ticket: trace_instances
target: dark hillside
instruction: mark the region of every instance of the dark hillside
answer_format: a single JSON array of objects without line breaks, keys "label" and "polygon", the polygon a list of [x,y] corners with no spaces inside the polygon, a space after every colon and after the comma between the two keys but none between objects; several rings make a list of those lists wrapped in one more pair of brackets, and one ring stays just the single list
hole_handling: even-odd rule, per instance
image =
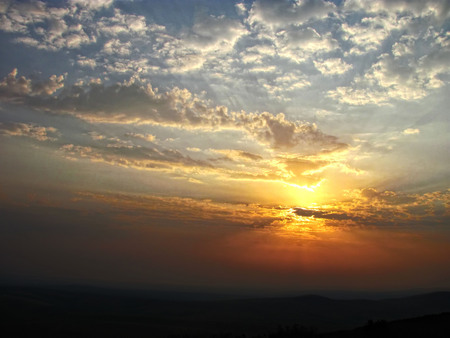
[{"label": "dark hillside", "polygon": [[329,332],[339,330],[347,330],[364,325],[370,320],[376,323],[381,320],[396,320],[446,312],[450,312],[450,293],[446,292],[383,300],[337,300],[319,296],[308,296],[285,298],[207,301],[190,301],[156,300],[145,294],[95,290],[91,290],[3,287],[0,294],[1,322],[3,332],[7,332],[11,336],[32,336],[61,337],[106,335],[111,337],[134,336],[162,337],[185,334],[200,335],[208,335],[225,333],[254,335],[275,332],[277,327],[297,325],[316,328],[317,332]]}]

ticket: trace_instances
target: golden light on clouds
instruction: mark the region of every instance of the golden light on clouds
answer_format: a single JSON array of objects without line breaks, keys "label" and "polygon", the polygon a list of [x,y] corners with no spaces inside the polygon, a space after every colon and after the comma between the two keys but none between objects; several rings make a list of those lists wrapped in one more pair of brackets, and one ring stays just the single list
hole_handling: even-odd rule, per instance
[{"label": "golden light on clouds", "polygon": [[[145,2],[97,1],[32,1],[5,1],[0,7],[0,30],[2,57],[0,71],[0,197],[7,224],[0,232],[7,256],[38,258],[35,265],[16,260],[0,266],[5,271],[14,271],[15,264],[23,269],[18,275],[50,276],[50,268],[39,273],[39,263],[60,266],[53,258],[61,253],[77,267],[72,275],[83,276],[83,266],[94,272],[93,256],[99,255],[108,267],[120,262],[121,273],[103,270],[116,283],[130,267],[135,282],[139,271],[148,271],[144,281],[170,283],[180,276],[189,284],[240,284],[251,285],[270,277],[266,285],[293,285],[304,277],[302,287],[331,284],[330,279],[361,286],[375,284],[368,276],[383,275],[379,285],[401,284],[436,261],[431,280],[450,286],[450,279],[438,278],[446,260],[437,254],[447,253],[450,216],[448,113],[450,55],[448,7],[445,1],[371,1],[367,6],[357,1],[290,1],[285,0],[208,3],[200,9],[187,2],[168,1],[154,7]],[[35,235],[49,245],[47,250],[33,240]],[[80,254],[90,263],[75,259]],[[80,244],[87,239],[87,252]],[[407,262],[408,254],[418,262]],[[397,268],[399,278],[390,277]],[[129,261],[140,262],[131,269]],[[279,282],[273,272],[283,275]]]}]

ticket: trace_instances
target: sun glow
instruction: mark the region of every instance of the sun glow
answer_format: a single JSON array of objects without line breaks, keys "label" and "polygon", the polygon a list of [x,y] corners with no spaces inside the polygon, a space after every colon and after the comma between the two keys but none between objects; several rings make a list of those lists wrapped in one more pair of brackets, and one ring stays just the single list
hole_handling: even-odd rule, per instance
[{"label": "sun glow", "polygon": [[314,185],[303,186],[291,183],[284,183],[286,189],[285,189],[289,206],[295,207],[299,206],[307,208],[313,208],[318,206],[327,202],[328,197],[329,193],[326,184],[326,180],[322,179],[321,181]]},{"label": "sun glow", "polygon": [[320,187],[322,182],[326,180],[325,179],[321,179],[317,184],[313,185],[300,185],[292,183],[284,182],[283,183],[289,186],[295,187],[295,188],[299,189],[303,189],[307,190],[311,192],[315,192],[316,189]]},{"label": "sun glow", "polygon": [[280,236],[287,237],[298,237],[314,239],[320,233],[336,231],[336,229],[327,225],[324,219],[319,219],[312,216],[308,217],[296,215],[296,208],[287,209],[281,210],[280,209],[279,216],[282,220],[278,222],[280,226],[277,229],[276,234]]}]

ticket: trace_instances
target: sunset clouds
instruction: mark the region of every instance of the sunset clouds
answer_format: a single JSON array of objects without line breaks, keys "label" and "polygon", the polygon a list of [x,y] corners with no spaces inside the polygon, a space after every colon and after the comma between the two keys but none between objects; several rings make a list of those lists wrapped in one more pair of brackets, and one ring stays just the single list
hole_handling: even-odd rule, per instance
[{"label": "sunset clouds", "polygon": [[[0,31],[2,50],[0,69],[0,133],[2,164],[0,196],[6,208],[23,208],[32,214],[44,206],[38,201],[47,200],[45,207],[64,214],[91,215],[98,207],[106,222],[148,225],[180,224],[191,230],[197,226],[230,226],[243,243],[253,242],[240,232],[255,231],[278,240],[289,232],[293,237],[327,242],[324,233],[360,231],[385,231],[400,226],[408,235],[430,226],[445,232],[449,221],[449,123],[450,13],[447,1],[345,1],[305,0],[196,2],[150,1],[77,0],[63,1],[0,1]],[[58,201],[47,197],[52,194],[65,197]]]}]

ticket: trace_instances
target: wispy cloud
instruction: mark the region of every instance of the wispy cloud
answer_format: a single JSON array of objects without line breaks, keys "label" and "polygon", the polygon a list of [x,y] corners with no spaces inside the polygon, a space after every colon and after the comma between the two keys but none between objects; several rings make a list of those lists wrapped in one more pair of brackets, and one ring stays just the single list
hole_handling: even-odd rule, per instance
[{"label": "wispy cloud", "polygon": [[58,130],[53,127],[46,127],[33,124],[24,123],[8,122],[4,123],[0,122],[0,134],[10,136],[22,136],[27,137],[41,141],[55,141],[58,134]]}]

